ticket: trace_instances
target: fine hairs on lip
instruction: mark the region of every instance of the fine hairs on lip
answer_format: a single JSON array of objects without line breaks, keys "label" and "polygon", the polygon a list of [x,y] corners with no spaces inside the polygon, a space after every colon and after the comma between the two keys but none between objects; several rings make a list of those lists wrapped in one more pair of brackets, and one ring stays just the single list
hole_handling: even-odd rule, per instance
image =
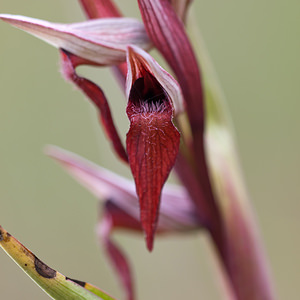
[{"label": "fine hairs on lip", "polygon": [[137,105],[135,105],[135,109],[134,110],[139,113],[160,113],[164,112],[166,108],[165,101],[162,99],[158,99],[154,101],[151,101],[151,98],[149,102],[147,98],[147,101],[141,100],[139,100],[139,104]]}]

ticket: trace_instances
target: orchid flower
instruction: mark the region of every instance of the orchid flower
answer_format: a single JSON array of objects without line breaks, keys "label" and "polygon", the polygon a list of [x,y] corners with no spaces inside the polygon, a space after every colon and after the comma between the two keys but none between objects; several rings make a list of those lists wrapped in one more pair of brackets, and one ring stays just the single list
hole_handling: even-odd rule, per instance
[{"label": "orchid flower", "polygon": [[[114,229],[125,229],[144,233],[147,247],[150,252],[153,248],[155,234],[186,232],[202,229],[207,231],[217,252],[225,282],[227,283],[226,295],[228,299],[246,300],[261,299],[271,300],[275,298],[263,252],[252,217],[251,210],[247,205],[247,197],[239,171],[233,139],[226,112],[213,88],[207,67],[205,55],[200,56],[201,69],[197,57],[185,28],[187,12],[192,0],[137,0],[143,22],[123,17],[113,0],[80,0],[79,2],[90,20],[78,23],[60,24],[22,16],[0,15],[0,19],[43,40],[59,49],[62,73],[65,79],[71,82],[90,99],[97,109],[100,121],[108,139],[118,158],[130,168],[133,180],[123,178],[59,148],[48,148],[47,153],[62,165],[66,170],[99,199],[103,208],[97,228],[97,233],[120,279],[128,300],[135,299],[132,270],[126,257],[110,236]],[[112,67],[125,93],[127,104],[126,113],[130,123],[126,137],[126,146],[124,146],[111,112],[109,102],[100,86],[77,74],[76,67],[84,64],[105,67]],[[157,49],[171,68],[170,74],[148,53],[153,48]],[[166,183],[172,169],[181,182],[181,186],[172,186]]]}]

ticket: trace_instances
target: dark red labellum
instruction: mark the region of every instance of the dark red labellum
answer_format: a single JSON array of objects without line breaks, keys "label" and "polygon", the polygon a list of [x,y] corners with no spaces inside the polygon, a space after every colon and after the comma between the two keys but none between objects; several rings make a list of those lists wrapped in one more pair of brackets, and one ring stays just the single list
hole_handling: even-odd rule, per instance
[{"label": "dark red labellum", "polygon": [[144,70],[140,70],[141,76],[133,82],[129,96],[127,112],[130,122],[130,127],[126,140],[130,166],[135,181],[137,194],[139,198],[141,215],[141,223],[146,235],[147,247],[151,251],[153,247],[154,234],[157,226],[161,192],[162,188],[175,162],[179,148],[180,134],[174,126],[172,122],[172,108],[171,101],[167,93],[153,75]]}]

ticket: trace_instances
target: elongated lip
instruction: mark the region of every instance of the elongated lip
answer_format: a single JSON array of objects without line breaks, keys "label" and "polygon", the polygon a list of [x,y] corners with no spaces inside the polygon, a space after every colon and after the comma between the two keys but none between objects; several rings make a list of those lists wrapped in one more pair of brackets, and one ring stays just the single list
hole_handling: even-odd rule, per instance
[{"label": "elongated lip", "polygon": [[[127,52],[128,71],[126,91],[128,98],[128,102],[126,110],[127,115],[130,121],[130,128],[126,137],[126,146],[129,163],[134,179],[136,187],[136,192],[139,199],[141,224],[145,233],[147,247],[151,251],[153,247],[154,237],[158,224],[161,193],[163,187],[175,162],[179,150],[180,134],[172,122],[174,107],[173,103],[177,103],[179,87],[176,81],[164,70],[159,65],[151,56],[144,51],[136,47],[129,46]],[[174,94],[175,102],[171,99]]]}]

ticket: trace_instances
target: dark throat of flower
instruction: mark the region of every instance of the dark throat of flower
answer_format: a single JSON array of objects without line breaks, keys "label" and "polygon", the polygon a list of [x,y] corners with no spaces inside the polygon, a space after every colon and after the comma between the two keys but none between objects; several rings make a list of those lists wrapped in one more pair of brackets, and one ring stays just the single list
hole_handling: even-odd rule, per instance
[{"label": "dark throat of flower", "polygon": [[142,226],[146,236],[147,247],[151,251],[153,247],[153,242],[158,220],[161,191],[175,162],[179,148],[180,134],[174,126],[172,122],[172,105],[169,96],[153,75],[148,72],[144,72],[133,83],[130,91],[127,109],[127,114],[130,121],[130,128],[127,134],[127,138],[126,143],[130,166],[136,185],[136,190],[140,204],[140,217]]},{"label": "dark throat of flower", "polygon": [[[131,104],[127,111],[132,110],[132,114],[144,114],[163,113],[167,110],[170,112],[167,114],[172,114],[172,108],[169,102],[167,93],[164,90],[155,79],[152,75],[146,73],[146,77],[141,77],[137,79],[132,87],[130,94],[130,100]],[[151,84],[148,83],[151,82]]]}]

